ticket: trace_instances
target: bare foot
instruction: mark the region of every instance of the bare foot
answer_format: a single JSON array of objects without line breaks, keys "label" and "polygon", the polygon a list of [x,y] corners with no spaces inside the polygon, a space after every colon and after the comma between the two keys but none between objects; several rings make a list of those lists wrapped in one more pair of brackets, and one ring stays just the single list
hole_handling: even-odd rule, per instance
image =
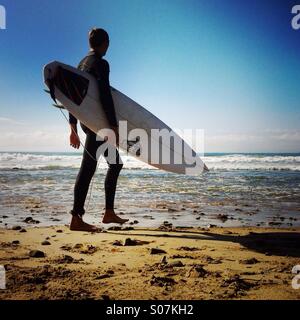
[{"label": "bare foot", "polygon": [[73,231],[79,231],[96,232],[100,230],[100,229],[95,226],[89,224],[84,222],[79,216],[73,216],[70,225],[70,230]]},{"label": "bare foot", "polygon": [[106,210],[103,218],[102,222],[106,224],[111,223],[115,223],[122,224],[130,220],[128,219],[123,219],[116,215],[114,211],[115,210]]}]

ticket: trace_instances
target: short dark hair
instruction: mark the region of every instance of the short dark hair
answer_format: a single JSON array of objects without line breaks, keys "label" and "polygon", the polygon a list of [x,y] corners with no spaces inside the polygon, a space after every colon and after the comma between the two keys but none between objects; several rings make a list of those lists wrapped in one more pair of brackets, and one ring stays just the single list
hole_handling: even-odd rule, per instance
[{"label": "short dark hair", "polygon": [[99,46],[101,46],[106,40],[108,43],[109,39],[109,36],[107,32],[103,29],[99,28],[93,28],[89,33],[89,43],[91,48],[94,49]]}]

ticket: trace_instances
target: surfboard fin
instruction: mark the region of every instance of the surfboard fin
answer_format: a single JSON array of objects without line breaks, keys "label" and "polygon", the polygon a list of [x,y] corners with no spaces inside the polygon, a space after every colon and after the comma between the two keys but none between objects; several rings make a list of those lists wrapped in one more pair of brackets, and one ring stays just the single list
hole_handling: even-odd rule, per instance
[{"label": "surfboard fin", "polygon": [[65,109],[63,105],[55,104],[51,104],[55,107],[61,109]]}]

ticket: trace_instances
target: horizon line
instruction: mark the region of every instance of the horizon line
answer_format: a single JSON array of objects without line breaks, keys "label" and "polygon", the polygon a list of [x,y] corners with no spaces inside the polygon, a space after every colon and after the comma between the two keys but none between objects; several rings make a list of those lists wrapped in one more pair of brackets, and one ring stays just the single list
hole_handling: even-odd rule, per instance
[{"label": "horizon line", "polygon": [[[288,151],[282,151],[278,152],[262,151],[252,152],[254,151],[249,152],[243,151],[244,152],[238,151],[212,151],[208,152],[204,152],[204,156],[206,154],[300,154],[300,151],[294,152],[296,151],[292,151],[286,152]],[[81,154],[84,152],[82,151],[45,151],[39,150],[41,151],[25,150],[13,150],[9,151],[5,150],[0,150],[0,153],[76,153]],[[121,152],[123,151],[122,149]]]}]

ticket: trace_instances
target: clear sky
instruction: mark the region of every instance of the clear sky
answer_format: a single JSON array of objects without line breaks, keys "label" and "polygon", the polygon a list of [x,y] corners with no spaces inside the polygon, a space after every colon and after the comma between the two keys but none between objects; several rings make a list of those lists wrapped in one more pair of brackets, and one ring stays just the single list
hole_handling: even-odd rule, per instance
[{"label": "clear sky", "polygon": [[69,126],[57,109],[51,107],[51,100],[43,91],[42,66],[52,60],[58,60],[75,66],[88,50],[87,34],[89,29],[96,26],[106,29],[110,35],[110,47],[106,57],[110,64],[111,72],[110,76],[111,84],[132,98],[174,128],[197,128],[205,130],[205,152],[300,152],[300,30],[296,31],[291,28],[291,9],[298,1],[280,0],[254,0],[250,1],[236,0],[42,0],[0,0],[0,4],[6,8],[7,20],[7,30],[0,30],[0,151],[12,150],[51,151],[72,151],[68,141]]}]

